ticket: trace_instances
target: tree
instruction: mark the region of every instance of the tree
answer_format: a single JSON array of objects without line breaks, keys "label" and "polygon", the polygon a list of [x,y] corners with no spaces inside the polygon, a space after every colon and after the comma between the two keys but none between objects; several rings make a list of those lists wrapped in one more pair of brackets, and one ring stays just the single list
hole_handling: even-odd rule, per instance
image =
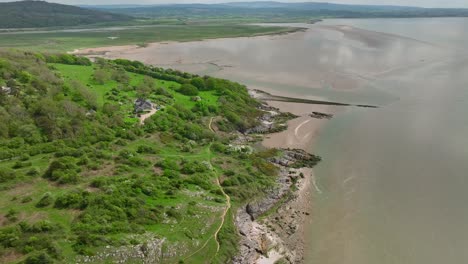
[{"label": "tree", "polygon": [[39,130],[38,131],[37,127],[32,124],[27,124],[20,126],[18,129],[18,135],[23,138],[28,143],[32,144],[36,144],[42,142],[42,137]]},{"label": "tree", "polygon": [[95,93],[93,93],[90,89],[79,82],[77,81],[72,81],[72,84],[71,82],[72,87],[75,91],[74,97],[73,99],[78,102],[83,101],[86,105],[86,107],[93,109],[97,109],[98,107],[97,97]]},{"label": "tree", "polygon": [[197,88],[191,84],[183,84],[178,91],[180,93],[189,96],[197,96],[199,92]]},{"label": "tree", "polygon": [[129,84],[130,78],[126,71],[122,69],[117,69],[119,70],[113,70],[112,72],[112,76],[111,78],[117,82],[127,85]]},{"label": "tree", "polygon": [[107,71],[103,69],[96,69],[93,75],[93,80],[98,84],[102,85],[109,81],[109,75]]},{"label": "tree", "polygon": [[196,87],[197,87],[197,89],[201,91],[206,90],[205,82],[203,78],[198,77],[191,79],[191,84]]},{"label": "tree", "polygon": [[140,98],[147,98],[150,94],[155,88],[155,85],[153,77],[145,76],[143,80],[136,88],[137,97]]},{"label": "tree", "polygon": [[25,84],[31,82],[32,78],[33,78],[31,74],[29,72],[25,71],[22,71],[18,73],[17,78],[21,83]]},{"label": "tree", "polygon": [[216,81],[215,79],[210,77],[210,78],[207,79],[206,84],[206,89],[209,90],[215,90],[216,88]]}]

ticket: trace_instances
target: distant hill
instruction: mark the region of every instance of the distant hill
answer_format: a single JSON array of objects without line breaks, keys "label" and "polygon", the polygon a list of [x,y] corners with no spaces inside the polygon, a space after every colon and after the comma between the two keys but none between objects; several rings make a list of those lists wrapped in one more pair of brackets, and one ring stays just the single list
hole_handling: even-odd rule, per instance
[{"label": "distant hill", "polygon": [[34,28],[41,27],[64,26],[73,26],[100,23],[104,22],[127,21],[133,19],[130,16],[122,14],[117,14],[67,5],[58,4],[41,1],[22,1],[18,2],[14,2],[0,3],[0,28]]},{"label": "distant hill", "polygon": [[421,17],[468,17],[468,9],[444,8],[424,8],[407,6],[363,5],[356,5],[336,4],[317,2],[289,3],[268,1],[262,2],[237,2],[217,4],[175,4],[144,6],[133,6],[126,8],[121,6],[89,7],[92,8],[141,17],[164,18],[192,18],[221,17],[243,18],[250,17],[260,18],[264,20],[299,18],[325,18],[329,17],[338,18],[378,18]]},{"label": "distant hill", "polygon": [[370,10],[379,11],[386,11],[413,10],[420,10],[425,8],[406,6],[402,6],[380,5],[358,5],[340,4],[336,4],[324,2],[305,2],[289,3],[269,1],[257,1],[255,2],[234,2],[222,4],[227,6],[249,8],[281,8],[285,9],[320,10],[328,10],[351,11],[366,11]]}]

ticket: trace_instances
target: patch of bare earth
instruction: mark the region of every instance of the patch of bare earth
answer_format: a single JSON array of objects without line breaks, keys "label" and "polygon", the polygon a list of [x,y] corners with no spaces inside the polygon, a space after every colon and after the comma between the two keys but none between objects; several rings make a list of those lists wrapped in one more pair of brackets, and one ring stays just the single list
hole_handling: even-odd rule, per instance
[{"label": "patch of bare earth", "polygon": [[12,250],[10,250],[3,252],[0,256],[0,263],[14,263],[20,260],[24,255],[16,251]]},{"label": "patch of bare earth", "polygon": [[7,224],[8,222],[8,220],[4,215],[0,214],[0,226],[3,226]]},{"label": "patch of bare earth", "polygon": [[104,176],[113,175],[114,167],[115,166],[111,163],[105,163],[98,168],[100,169],[95,170],[91,170],[85,171],[82,175],[82,176],[87,177],[100,176]]},{"label": "patch of bare earth", "polygon": [[34,183],[23,183],[16,186],[12,189],[7,192],[7,195],[13,197],[23,196],[28,195],[32,193],[34,189]]}]

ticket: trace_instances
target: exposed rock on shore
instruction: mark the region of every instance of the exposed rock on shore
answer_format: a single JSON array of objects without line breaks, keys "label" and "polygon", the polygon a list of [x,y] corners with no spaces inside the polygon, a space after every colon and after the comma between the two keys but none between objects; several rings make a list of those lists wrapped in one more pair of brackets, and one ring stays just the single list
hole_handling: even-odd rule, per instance
[{"label": "exposed rock on shore", "polygon": [[301,168],[312,168],[316,165],[321,161],[321,157],[306,152],[306,151],[299,149],[286,149],[281,157],[277,157],[270,159],[271,162],[280,166],[294,168],[298,169]]},{"label": "exposed rock on shore", "polygon": [[[233,260],[233,263],[240,264],[249,263],[257,263],[261,260],[270,259],[266,263],[272,263],[277,260],[282,259],[287,263],[301,263],[303,256],[303,232],[298,234],[298,230],[303,230],[304,218],[310,215],[306,208],[307,199],[310,192],[310,177],[311,169],[297,169],[293,168],[289,165],[307,163],[307,161],[316,157],[301,150],[283,150],[283,154],[279,157],[272,159],[271,162],[277,165],[280,169],[280,174],[277,180],[277,187],[269,191],[263,199],[251,202],[238,210],[236,217],[236,223],[240,236],[241,234],[239,253]],[[259,218],[269,212],[270,215],[259,221]],[[275,253],[273,261],[268,256],[271,252]],[[275,206],[279,206],[278,209],[274,210]]]},{"label": "exposed rock on shore", "polygon": [[313,113],[309,115],[310,117],[320,119],[329,119],[333,118],[333,115],[332,114],[328,114],[314,111],[315,112],[311,112]]},{"label": "exposed rock on shore", "polygon": [[259,118],[259,125],[245,131],[245,134],[264,134],[280,132],[288,128],[286,122],[292,119],[297,118],[297,116],[290,113],[283,113],[279,111],[279,109],[269,106],[266,104],[261,104],[260,109],[264,111],[264,115]]}]

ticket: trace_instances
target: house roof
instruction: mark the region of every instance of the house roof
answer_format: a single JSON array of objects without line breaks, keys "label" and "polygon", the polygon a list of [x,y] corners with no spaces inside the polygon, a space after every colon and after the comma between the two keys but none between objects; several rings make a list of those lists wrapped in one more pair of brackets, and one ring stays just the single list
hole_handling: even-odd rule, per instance
[{"label": "house roof", "polygon": [[135,101],[135,112],[138,112],[145,111],[153,109],[153,103],[149,100],[140,98]]}]

